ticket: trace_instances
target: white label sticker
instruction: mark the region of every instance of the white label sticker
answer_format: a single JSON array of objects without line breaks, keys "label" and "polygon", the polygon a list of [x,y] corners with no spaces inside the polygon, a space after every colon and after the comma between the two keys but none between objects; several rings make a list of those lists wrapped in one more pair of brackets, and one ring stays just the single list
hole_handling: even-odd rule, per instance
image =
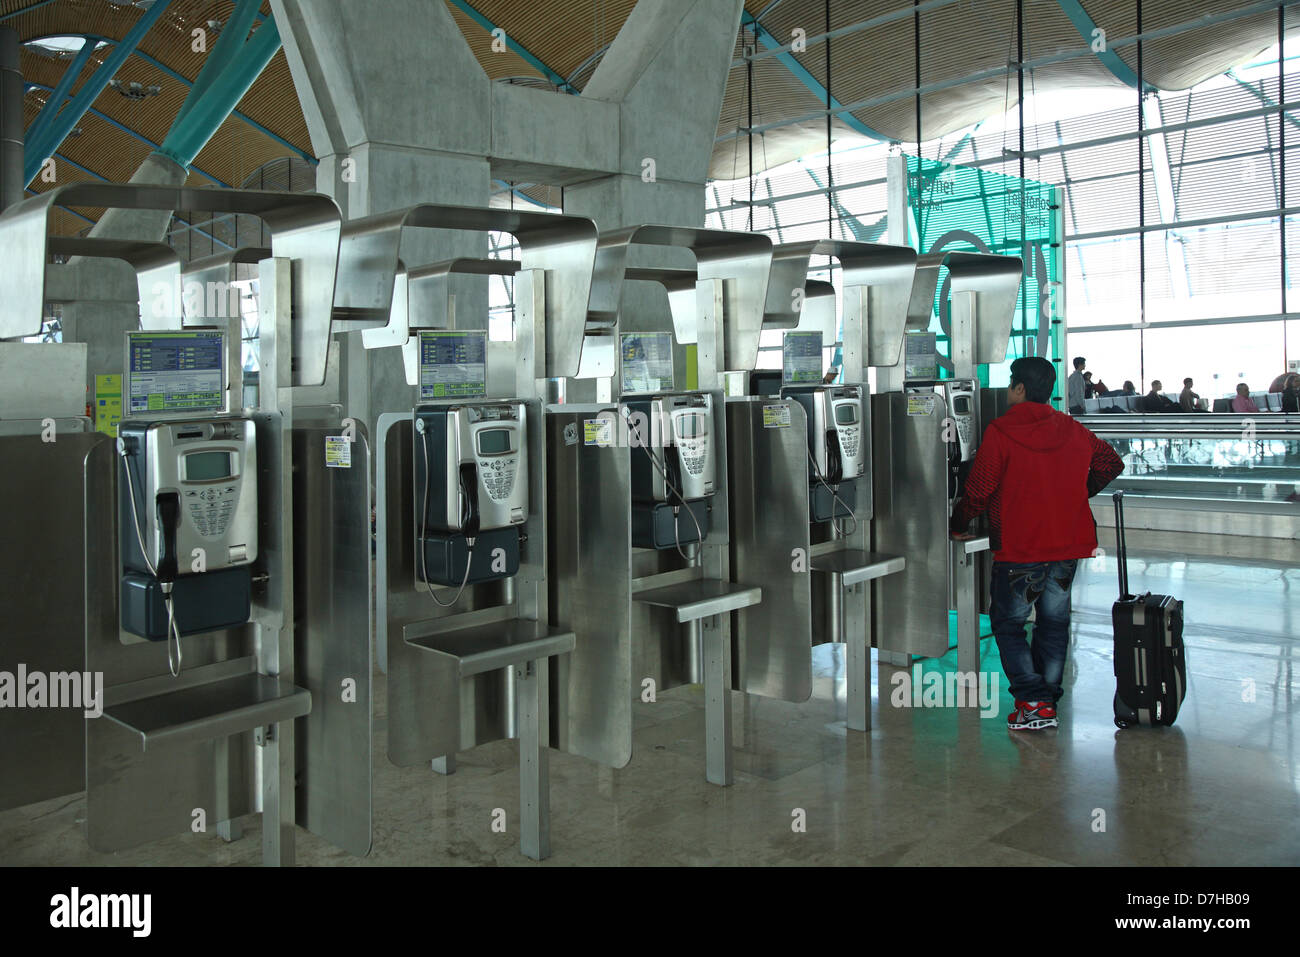
[{"label": "white label sticker", "polygon": [[328,468],[351,468],[351,440],[346,436],[326,436],[325,441],[325,463]]},{"label": "white label sticker", "polygon": [[609,418],[598,418],[594,419],[584,420],[584,445],[591,446],[607,447],[612,445],[612,434],[613,420]]},{"label": "white label sticker", "polygon": [[790,407],[786,405],[765,405],[762,410],[763,428],[789,428],[791,424],[791,416]]},{"label": "white label sticker", "polygon": [[906,415],[911,416],[927,416],[933,413],[937,396],[933,394],[924,394],[920,395],[909,395],[907,401],[907,408]]}]

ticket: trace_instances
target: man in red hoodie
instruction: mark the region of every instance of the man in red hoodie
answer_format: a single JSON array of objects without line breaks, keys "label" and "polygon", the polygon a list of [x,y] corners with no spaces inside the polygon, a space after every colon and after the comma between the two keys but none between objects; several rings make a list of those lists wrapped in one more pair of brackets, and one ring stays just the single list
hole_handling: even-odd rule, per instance
[{"label": "man in red hoodie", "polygon": [[[954,537],[967,539],[970,520],[987,511],[994,554],[990,619],[1016,708],[1008,717],[1009,730],[1036,730],[1058,726],[1056,703],[1064,692],[1061,686],[1069,639],[1071,587],[1079,559],[1092,556],[1097,546],[1096,529],[1088,501],[1123,471],[1123,463],[1113,449],[1078,422],[1048,406],[1057,375],[1050,361],[1040,357],[1023,357],[1012,363],[1008,392],[1009,410],[988,426],[949,525]],[[1032,608],[1037,608],[1031,647],[1025,636],[1025,624]]]}]

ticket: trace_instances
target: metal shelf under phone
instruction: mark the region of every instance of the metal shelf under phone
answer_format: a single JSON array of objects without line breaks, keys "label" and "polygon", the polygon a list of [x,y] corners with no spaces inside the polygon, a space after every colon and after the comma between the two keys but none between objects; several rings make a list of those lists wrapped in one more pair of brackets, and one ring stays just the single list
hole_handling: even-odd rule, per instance
[{"label": "metal shelf under phone", "polygon": [[525,619],[511,619],[465,626],[418,637],[407,636],[407,643],[455,666],[462,679],[547,657],[566,653],[574,649],[576,640],[574,632],[550,629],[537,621]]},{"label": "metal shelf under phone", "polygon": [[307,715],[312,710],[311,692],[274,677],[257,673],[244,673],[106,706],[103,716],[140,737],[142,753],[152,744],[187,744],[224,737]]},{"label": "metal shelf under phone", "polygon": [[634,601],[650,605],[674,610],[679,624],[737,610],[760,603],[762,596],[761,588],[712,580],[696,580],[645,591],[634,595]]},{"label": "metal shelf under phone", "polygon": [[813,557],[808,567],[813,571],[826,573],[839,578],[842,586],[847,587],[900,572],[906,567],[906,559],[902,556],[848,549]]}]

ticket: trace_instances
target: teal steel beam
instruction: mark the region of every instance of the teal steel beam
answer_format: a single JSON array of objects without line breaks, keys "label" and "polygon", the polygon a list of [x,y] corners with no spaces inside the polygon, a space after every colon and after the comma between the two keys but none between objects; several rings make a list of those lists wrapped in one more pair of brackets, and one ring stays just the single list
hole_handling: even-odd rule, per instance
[{"label": "teal steel beam", "polygon": [[186,115],[173,125],[158,152],[187,168],[234,109],[281,46],[281,39],[274,19],[268,19],[257,30]]},{"label": "teal steel beam", "polygon": [[152,7],[140,16],[120,43],[116,45],[93,75],[89,77],[69,103],[54,119],[44,139],[25,150],[24,170],[26,183],[30,183],[36,176],[44,162],[58,147],[85,114],[130,54],[166,10],[172,0],[156,0]]},{"label": "teal steel beam", "polygon": [[[1263,104],[1271,109],[1277,108],[1279,104],[1266,94],[1261,87],[1257,87],[1239,76],[1231,67],[1226,74],[1245,89],[1251,93]],[[1300,129],[1300,123],[1296,117],[1285,111],[1281,111],[1281,114],[1292,128]]]},{"label": "teal steel beam", "polygon": [[466,0],[447,0],[455,7],[468,16],[477,24],[490,33],[501,29],[508,49],[527,62],[546,77],[554,85],[565,92],[577,95],[580,91],[576,90],[566,79],[517,41],[503,28],[489,19]]},{"label": "teal steel beam", "polygon": [[[319,161],[313,154],[302,149],[244,113],[234,110],[232,116],[288,149],[313,166],[318,165]],[[194,82],[157,59],[137,48],[132,54],[177,82],[185,86],[187,90],[192,89]],[[104,43],[117,44],[117,39],[95,34],[71,34]],[[39,37],[25,42],[39,42]],[[263,19],[259,13],[259,19]]]},{"label": "teal steel beam", "polygon": [[[159,150],[159,145],[143,135],[110,116],[92,107],[86,111],[86,115],[92,115],[146,145],[155,151]],[[218,186],[229,189],[229,184],[195,166],[190,166],[192,170]],[[25,85],[27,89],[38,89],[51,92],[52,88],[42,84],[27,81]]]},{"label": "teal steel beam", "polygon": [[[827,89],[789,52],[781,52],[776,56],[786,69],[823,103],[828,101]],[[842,109],[842,104],[833,97],[829,97],[831,108],[839,119],[856,132],[878,141],[888,142],[892,139],[874,130],[859,120],[849,111]],[[742,24],[752,27],[759,43],[769,50],[781,48],[781,43],[759,24],[758,19],[746,11],[742,15]]]},{"label": "teal steel beam", "polygon": [[40,142],[48,133],[54,117],[62,106],[70,91],[81,74],[98,44],[96,40],[86,38],[81,49],[65,69],[44,106],[25,134],[25,141]]},{"label": "teal steel beam", "polygon": [[238,0],[232,14],[223,27],[216,42],[205,58],[203,65],[195,79],[185,100],[172,125],[175,128],[223,72],[239,55],[247,38],[260,4],[259,0]]},{"label": "teal steel beam", "polygon": [[[1083,6],[1081,0],[1058,0],[1058,4],[1063,12],[1071,21],[1097,58],[1107,69],[1114,76],[1129,87],[1136,88],[1139,80],[1135,73],[1115,51],[1112,46],[1105,38],[1104,31],[1099,28]],[[1144,89],[1149,92],[1157,90],[1155,86],[1144,82]]]}]

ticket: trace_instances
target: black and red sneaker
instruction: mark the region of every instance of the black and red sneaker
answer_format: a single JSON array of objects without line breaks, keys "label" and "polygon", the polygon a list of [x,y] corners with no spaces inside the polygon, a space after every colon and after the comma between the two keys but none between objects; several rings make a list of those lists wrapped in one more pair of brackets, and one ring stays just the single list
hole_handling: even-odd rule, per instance
[{"label": "black and red sneaker", "polygon": [[1008,730],[1039,730],[1058,727],[1059,723],[1054,703],[1048,702],[1026,702],[1017,700],[1015,710],[1007,717]]}]

